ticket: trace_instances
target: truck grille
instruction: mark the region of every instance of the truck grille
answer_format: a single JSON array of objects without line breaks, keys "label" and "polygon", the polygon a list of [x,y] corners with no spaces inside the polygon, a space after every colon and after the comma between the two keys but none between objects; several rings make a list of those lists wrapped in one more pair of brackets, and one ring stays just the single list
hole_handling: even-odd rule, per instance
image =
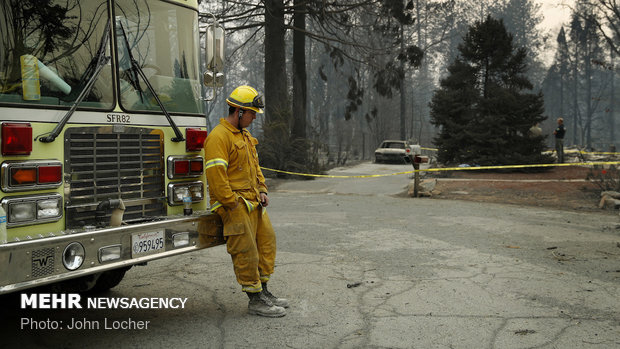
[{"label": "truck grille", "polygon": [[67,228],[80,228],[86,225],[108,224],[108,218],[98,223],[95,214],[97,205],[107,199],[123,199],[126,209],[123,217],[123,221],[142,220],[166,214],[163,150],[163,133],[159,130],[144,128],[133,128],[118,126],[108,127],[70,128],[65,131],[65,180],[66,224]]}]

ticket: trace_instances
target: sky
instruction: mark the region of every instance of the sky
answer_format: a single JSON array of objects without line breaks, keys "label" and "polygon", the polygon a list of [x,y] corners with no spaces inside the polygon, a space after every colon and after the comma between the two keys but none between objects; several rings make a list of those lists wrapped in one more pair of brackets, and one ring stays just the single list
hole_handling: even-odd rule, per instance
[{"label": "sky", "polygon": [[545,18],[544,19],[541,24],[542,27],[556,31],[559,30],[560,24],[567,23],[570,17],[570,10],[567,5],[571,5],[574,1],[570,0],[534,0],[538,3],[542,5],[541,9]]},{"label": "sky", "polygon": [[549,32],[551,36],[547,41],[543,59],[546,64],[551,64],[552,61],[555,54],[556,38],[560,28],[563,24],[567,24],[570,18],[570,11],[569,6],[574,4],[574,0],[534,0],[540,4],[541,4],[541,8],[544,18],[540,25],[540,29]]}]

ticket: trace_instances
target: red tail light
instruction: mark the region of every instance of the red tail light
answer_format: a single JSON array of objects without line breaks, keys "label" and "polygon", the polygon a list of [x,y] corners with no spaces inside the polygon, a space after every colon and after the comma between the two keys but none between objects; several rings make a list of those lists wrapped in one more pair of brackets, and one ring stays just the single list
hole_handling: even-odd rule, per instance
[{"label": "red tail light", "polygon": [[23,167],[11,168],[10,182],[11,186],[17,186],[37,184],[41,185],[61,183],[62,177],[62,167],[59,165],[49,165],[39,166],[33,165],[33,167]]},{"label": "red tail light", "polygon": [[174,175],[185,175],[189,174],[190,167],[190,163],[189,160],[176,160],[173,162],[174,166]]},{"label": "red tail light", "polygon": [[200,151],[203,147],[205,141],[207,137],[207,131],[195,128],[186,128],[186,151],[190,152],[195,151]]},{"label": "red tail light", "polygon": [[190,172],[200,174],[203,172],[204,165],[203,164],[203,160],[201,159],[199,160],[191,160],[190,165]]},{"label": "red tail light", "polygon": [[38,184],[60,183],[62,179],[62,166],[41,166],[37,168],[39,172],[38,175]]},{"label": "red tail light", "polygon": [[169,156],[167,159],[167,174],[169,179],[188,178],[201,176],[204,172],[204,159],[199,156],[188,157],[190,156],[178,155],[180,156]]},{"label": "red tail light", "polygon": [[54,188],[62,184],[63,175],[61,162],[57,160],[21,160],[19,161],[6,161],[1,165],[2,169],[0,179],[1,186],[3,191],[8,192]]},{"label": "red tail light", "polygon": [[32,151],[32,146],[33,142],[32,138],[33,132],[30,123],[13,123],[8,122],[2,123],[1,130],[1,135],[2,139],[1,143],[2,155],[29,155]]}]

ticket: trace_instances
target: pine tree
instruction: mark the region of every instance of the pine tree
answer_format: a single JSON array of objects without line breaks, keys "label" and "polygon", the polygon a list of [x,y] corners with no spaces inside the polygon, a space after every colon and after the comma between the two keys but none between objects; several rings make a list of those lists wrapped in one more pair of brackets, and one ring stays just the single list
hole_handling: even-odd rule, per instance
[{"label": "pine tree", "polygon": [[529,132],[529,128],[546,119],[543,115],[543,95],[526,92],[532,89],[532,84],[525,76],[527,68],[526,60],[527,52],[524,48],[514,48],[512,36],[507,32],[502,21],[489,17],[484,22],[476,22],[469,30],[459,48],[460,56],[448,67],[449,75],[442,81],[431,102],[431,122],[440,129],[434,143],[439,147],[439,161],[446,163],[464,163],[482,165],[500,165],[546,163],[550,161],[549,157],[541,154],[545,146],[545,137],[532,137]]}]

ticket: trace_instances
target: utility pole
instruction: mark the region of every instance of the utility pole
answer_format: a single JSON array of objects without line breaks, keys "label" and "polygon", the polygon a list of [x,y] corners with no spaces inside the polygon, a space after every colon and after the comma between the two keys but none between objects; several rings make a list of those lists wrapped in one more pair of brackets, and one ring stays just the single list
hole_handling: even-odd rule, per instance
[{"label": "utility pole", "polygon": [[610,51],[610,74],[611,78],[610,95],[609,120],[610,144],[610,149],[611,147],[615,148],[615,117],[616,113],[615,108],[616,104],[615,97],[615,69],[614,71],[615,65],[615,53],[612,48]]},{"label": "utility pole", "polygon": [[[405,64],[404,60],[401,60],[401,70],[403,74],[400,79],[400,140],[406,140],[406,102],[405,98],[406,94],[405,87],[405,81],[406,77],[405,70]],[[405,53],[404,40],[404,26],[401,22],[400,27],[400,31],[401,41],[400,46],[401,53]]]}]

